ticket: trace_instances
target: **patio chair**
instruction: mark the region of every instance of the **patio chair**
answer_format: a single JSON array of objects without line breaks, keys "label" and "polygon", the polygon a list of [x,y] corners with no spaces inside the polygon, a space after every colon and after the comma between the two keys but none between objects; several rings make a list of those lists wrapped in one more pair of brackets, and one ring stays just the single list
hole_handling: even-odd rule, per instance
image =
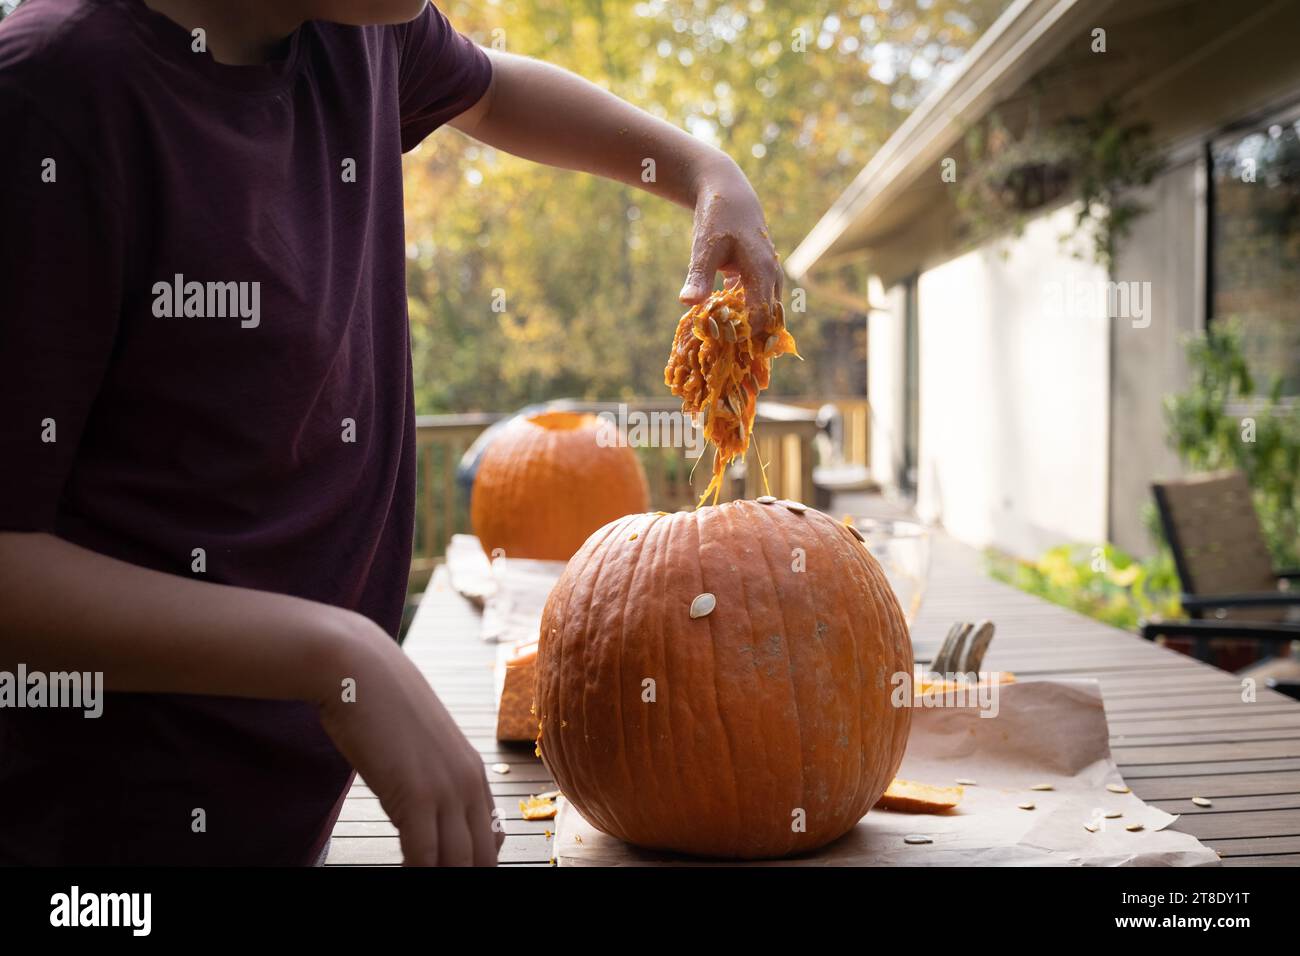
[{"label": "patio chair", "polygon": [[[1256,641],[1277,653],[1288,651],[1291,642],[1300,640],[1300,588],[1285,589],[1290,580],[1300,580],[1300,570],[1274,570],[1245,475],[1237,470],[1154,483],[1152,487],[1164,532],[1174,558],[1183,593],[1180,600],[1189,620],[1143,622],[1140,634],[1149,641],[1161,637],[1192,638],[1196,657],[1207,661],[1210,656],[1210,641]],[[1259,674],[1267,677],[1271,669],[1281,674],[1269,682],[1272,687],[1300,699],[1300,683],[1282,667],[1263,666]]]}]

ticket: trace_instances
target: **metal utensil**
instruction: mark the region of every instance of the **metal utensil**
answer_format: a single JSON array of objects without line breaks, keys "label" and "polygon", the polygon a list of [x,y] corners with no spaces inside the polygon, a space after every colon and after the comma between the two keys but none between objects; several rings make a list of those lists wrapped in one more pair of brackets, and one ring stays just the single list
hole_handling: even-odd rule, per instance
[{"label": "metal utensil", "polygon": [[978,673],[984,657],[993,638],[995,629],[993,622],[986,620],[977,623],[957,622],[953,624],[930,665],[931,672],[941,674],[964,673]]}]

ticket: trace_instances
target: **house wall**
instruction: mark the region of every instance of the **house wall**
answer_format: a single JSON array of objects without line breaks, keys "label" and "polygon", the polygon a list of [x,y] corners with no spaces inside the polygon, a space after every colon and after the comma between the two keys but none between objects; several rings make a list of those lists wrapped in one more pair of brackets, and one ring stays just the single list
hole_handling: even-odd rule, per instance
[{"label": "house wall", "polygon": [[[1170,155],[1168,169],[1136,197],[1146,209],[1120,247],[1110,281],[1143,285],[1142,313],[1106,319],[1108,275],[1087,256],[1076,258],[1059,237],[1073,231],[1073,207],[1063,207],[1031,222],[1020,237],[997,240],[923,270],[917,286],[920,335],[920,460],[917,511],[965,542],[1031,557],[1058,543],[1111,541],[1130,553],[1145,557],[1155,550],[1143,519],[1152,481],[1185,473],[1165,439],[1164,399],[1188,386],[1185,339],[1205,328],[1206,168],[1199,145]],[[869,331],[869,390],[873,413],[872,470],[889,489],[898,471],[902,445],[904,293],[900,282],[888,290],[885,313],[873,314]]]},{"label": "house wall", "polygon": [[920,436],[917,512],[925,520],[940,521],[950,534],[977,547],[990,545],[1027,558],[1063,541],[1103,541],[1107,532],[1109,381],[1109,334],[1104,294],[1107,276],[1090,258],[1074,258],[1058,239],[1072,228],[1073,208],[1064,206],[1030,222],[1021,237],[994,241],[922,272],[918,284],[920,379]]},{"label": "house wall", "polygon": [[1190,378],[1183,345],[1187,337],[1205,328],[1205,163],[1199,154],[1175,163],[1137,198],[1149,211],[1135,222],[1115,261],[1115,280],[1151,283],[1150,325],[1119,319],[1114,324],[1111,367],[1112,445],[1109,491],[1109,539],[1131,553],[1147,557],[1155,549],[1142,520],[1143,507],[1151,500],[1150,482],[1183,474],[1179,460],[1165,442],[1164,396],[1184,390]]}]

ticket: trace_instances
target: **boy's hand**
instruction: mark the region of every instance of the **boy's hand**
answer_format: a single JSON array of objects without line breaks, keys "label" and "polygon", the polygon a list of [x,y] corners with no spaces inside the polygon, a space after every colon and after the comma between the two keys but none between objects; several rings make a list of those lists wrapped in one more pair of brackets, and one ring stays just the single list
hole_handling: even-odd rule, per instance
[{"label": "boy's hand", "polygon": [[758,199],[748,181],[734,163],[728,162],[717,171],[702,175],[695,208],[691,261],[686,281],[678,297],[684,304],[693,305],[703,301],[712,291],[715,274],[721,270],[730,285],[738,281],[743,285],[746,303],[751,310],[751,322],[754,332],[765,331],[771,322],[772,305],[782,297],[782,272]]},{"label": "boy's hand", "polygon": [[367,621],[358,620],[356,635],[343,640],[336,671],[355,680],[355,701],[345,701],[339,685],[320,704],[322,723],[338,748],[365,779],[399,832],[405,865],[495,866],[503,835],[493,815],[493,802],[482,761],[412,662],[382,630]]}]

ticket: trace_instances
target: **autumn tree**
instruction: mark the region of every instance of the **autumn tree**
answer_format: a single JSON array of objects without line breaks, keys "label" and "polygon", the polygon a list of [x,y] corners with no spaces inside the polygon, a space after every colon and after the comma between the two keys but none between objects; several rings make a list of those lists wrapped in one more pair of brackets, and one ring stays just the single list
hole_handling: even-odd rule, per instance
[{"label": "autumn tree", "polygon": [[[419,411],[508,410],[530,401],[562,396],[611,399],[663,394],[662,369],[681,308],[676,299],[688,265],[691,213],[630,187],[527,163],[446,130],[406,157],[409,295]],[[494,3],[453,2],[442,5],[457,27],[483,45],[548,60],[573,71],[725,150],[737,160],[763,199],[778,252],[788,253],[919,100],[966,51],[1006,4],[1001,0],[881,0],[872,3],[814,0],[796,3],[575,0],[502,0]],[[807,361],[781,363],[773,393],[823,395],[865,391],[863,316],[808,292],[805,311],[787,316]]]}]

